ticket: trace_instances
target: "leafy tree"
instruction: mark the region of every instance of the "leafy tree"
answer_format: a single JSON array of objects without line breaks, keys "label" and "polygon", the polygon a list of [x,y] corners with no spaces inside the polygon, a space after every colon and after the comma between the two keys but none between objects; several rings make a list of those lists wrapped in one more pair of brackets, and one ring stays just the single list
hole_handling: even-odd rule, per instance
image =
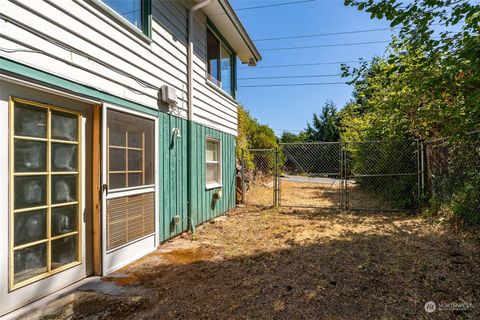
[{"label": "leafy tree", "polygon": [[331,101],[327,101],[322,109],[320,116],[314,113],[313,117],[312,124],[308,123],[305,131],[308,138],[308,140],[317,141],[322,141],[331,142],[338,141],[340,137],[339,124],[340,119],[338,113],[337,113],[335,104]]},{"label": "leafy tree", "polygon": [[301,133],[296,134],[291,132],[283,131],[281,136],[280,138],[280,142],[283,143],[290,143],[301,142],[305,142],[308,140],[308,136],[306,132],[304,131],[299,132]]}]

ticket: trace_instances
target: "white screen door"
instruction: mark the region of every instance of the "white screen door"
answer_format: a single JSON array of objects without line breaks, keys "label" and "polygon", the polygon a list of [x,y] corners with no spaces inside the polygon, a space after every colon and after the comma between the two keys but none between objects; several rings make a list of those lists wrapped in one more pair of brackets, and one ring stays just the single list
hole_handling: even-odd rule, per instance
[{"label": "white screen door", "polygon": [[148,116],[116,107],[104,105],[103,109],[102,152],[102,191],[102,221],[103,235],[102,239],[103,253],[103,275],[107,274],[131,262],[152,251],[156,248],[156,217],[155,212],[156,202],[155,173],[156,169],[155,146],[156,119]]}]

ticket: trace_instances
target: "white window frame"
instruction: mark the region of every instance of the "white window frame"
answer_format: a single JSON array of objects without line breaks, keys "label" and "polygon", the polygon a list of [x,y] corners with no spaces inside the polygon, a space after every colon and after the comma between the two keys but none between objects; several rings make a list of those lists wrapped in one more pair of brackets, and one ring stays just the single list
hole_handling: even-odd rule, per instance
[{"label": "white window frame", "polygon": [[[206,181],[206,188],[207,190],[211,189],[220,188],[222,187],[222,146],[221,141],[222,140],[211,137],[206,137],[205,142],[205,177],[207,180],[207,164],[217,164],[217,167],[218,181],[214,182],[210,182]],[[213,142],[217,144],[217,154],[218,160],[216,161],[208,161],[206,157],[207,150],[207,146],[208,142]]]}]

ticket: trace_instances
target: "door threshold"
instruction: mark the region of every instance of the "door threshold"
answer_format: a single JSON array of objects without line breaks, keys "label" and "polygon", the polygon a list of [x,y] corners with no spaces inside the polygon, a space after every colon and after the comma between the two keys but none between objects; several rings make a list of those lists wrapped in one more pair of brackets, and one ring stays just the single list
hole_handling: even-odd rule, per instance
[{"label": "door threshold", "polygon": [[80,287],[100,278],[99,276],[93,276],[93,275],[85,278],[76,282],[45,296],[31,302],[23,307],[10,312],[2,316],[0,314],[0,320],[11,320],[23,318],[31,319],[42,318],[36,316],[38,312],[41,312],[47,305],[56,300],[60,300],[70,294],[76,291]]}]

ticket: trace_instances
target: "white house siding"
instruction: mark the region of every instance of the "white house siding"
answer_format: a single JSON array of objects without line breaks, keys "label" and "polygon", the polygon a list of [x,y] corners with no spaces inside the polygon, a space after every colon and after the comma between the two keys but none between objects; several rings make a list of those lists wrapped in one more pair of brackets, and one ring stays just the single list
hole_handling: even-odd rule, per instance
[{"label": "white house siding", "polygon": [[[165,84],[176,88],[178,99],[178,108],[170,112],[186,119],[187,111],[187,11],[186,3],[179,1],[166,1],[152,0],[152,42],[147,41],[88,0],[50,0],[40,1],[0,0],[0,13],[35,30],[30,31],[0,18],[0,47],[6,49],[16,49],[15,53],[0,51],[0,55],[68,79],[161,111],[168,111],[167,107],[160,103],[158,97],[160,87]],[[206,15],[197,12],[194,31],[194,121],[230,134],[236,134],[237,126],[236,102],[207,84],[205,68],[206,52]]]}]

